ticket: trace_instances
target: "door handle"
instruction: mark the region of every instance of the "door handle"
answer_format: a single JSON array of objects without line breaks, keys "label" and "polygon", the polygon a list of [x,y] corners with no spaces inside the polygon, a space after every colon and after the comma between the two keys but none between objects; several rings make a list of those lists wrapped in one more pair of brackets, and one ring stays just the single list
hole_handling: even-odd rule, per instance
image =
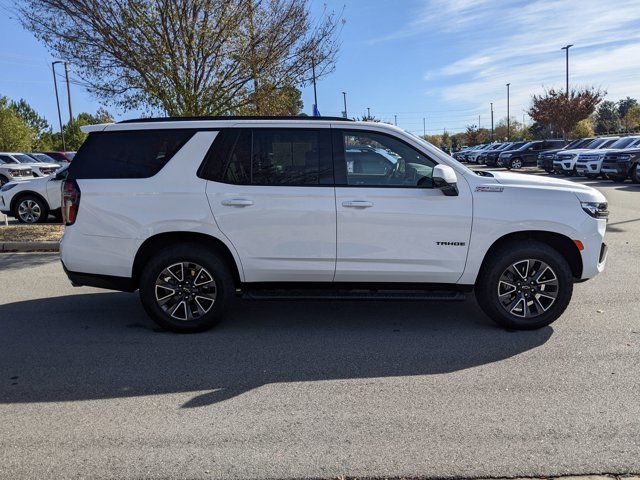
[{"label": "door handle", "polygon": [[226,199],[221,201],[222,205],[227,206],[244,207],[251,206],[255,203],[253,201],[245,198],[232,198],[230,199]]},{"label": "door handle", "polygon": [[349,201],[344,201],[342,204],[343,207],[354,208],[367,208],[372,207],[374,206],[373,202],[361,200],[353,200]]}]

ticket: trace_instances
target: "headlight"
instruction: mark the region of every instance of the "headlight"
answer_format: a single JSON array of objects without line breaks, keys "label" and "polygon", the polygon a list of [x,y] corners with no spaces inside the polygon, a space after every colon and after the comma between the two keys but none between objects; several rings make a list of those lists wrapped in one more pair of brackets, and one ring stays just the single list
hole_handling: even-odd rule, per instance
[{"label": "headlight", "polygon": [[607,202],[581,202],[581,206],[584,211],[591,216],[595,218],[608,218],[609,214]]},{"label": "headlight", "polygon": [[17,186],[17,183],[7,183],[0,188],[0,191],[5,192]]},{"label": "headlight", "polygon": [[631,155],[629,154],[621,154],[623,155],[618,155],[616,159],[619,161],[627,161],[631,159]]}]

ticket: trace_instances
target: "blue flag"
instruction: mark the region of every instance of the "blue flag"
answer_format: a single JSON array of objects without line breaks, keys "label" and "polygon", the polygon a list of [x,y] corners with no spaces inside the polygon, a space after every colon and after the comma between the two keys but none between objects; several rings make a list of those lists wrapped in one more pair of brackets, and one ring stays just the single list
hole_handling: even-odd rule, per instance
[{"label": "blue flag", "polygon": [[313,104],[313,116],[316,117],[320,117],[321,115],[318,109],[316,104]]}]

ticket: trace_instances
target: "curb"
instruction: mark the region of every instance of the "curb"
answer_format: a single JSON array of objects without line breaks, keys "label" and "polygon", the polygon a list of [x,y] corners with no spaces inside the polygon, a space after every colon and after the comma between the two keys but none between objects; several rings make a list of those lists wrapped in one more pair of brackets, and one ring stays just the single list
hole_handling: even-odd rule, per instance
[{"label": "curb", "polygon": [[0,243],[0,252],[59,252],[59,242],[55,241],[41,241],[39,242],[6,242]]}]

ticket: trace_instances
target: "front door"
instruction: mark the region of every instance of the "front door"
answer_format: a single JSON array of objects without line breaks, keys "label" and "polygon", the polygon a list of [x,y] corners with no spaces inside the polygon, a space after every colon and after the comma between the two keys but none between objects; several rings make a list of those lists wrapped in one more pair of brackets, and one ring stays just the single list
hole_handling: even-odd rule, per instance
[{"label": "front door", "polygon": [[404,141],[380,132],[357,129],[334,129],[334,150],[336,182],[337,236],[336,282],[389,282],[456,283],[464,271],[471,229],[472,213],[471,193],[464,179],[459,179],[459,196],[445,196],[442,191],[433,186],[432,169],[438,163]]},{"label": "front door", "polygon": [[219,180],[207,182],[207,196],[216,221],[220,229],[229,239],[239,254],[246,282],[292,282],[296,281],[329,282],[333,280],[335,268],[336,242],[336,217],[330,132],[330,128],[304,129],[279,129],[256,128],[252,129],[231,129],[220,132],[210,154],[221,156],[211,161],[221,169],[208,177]]}]

